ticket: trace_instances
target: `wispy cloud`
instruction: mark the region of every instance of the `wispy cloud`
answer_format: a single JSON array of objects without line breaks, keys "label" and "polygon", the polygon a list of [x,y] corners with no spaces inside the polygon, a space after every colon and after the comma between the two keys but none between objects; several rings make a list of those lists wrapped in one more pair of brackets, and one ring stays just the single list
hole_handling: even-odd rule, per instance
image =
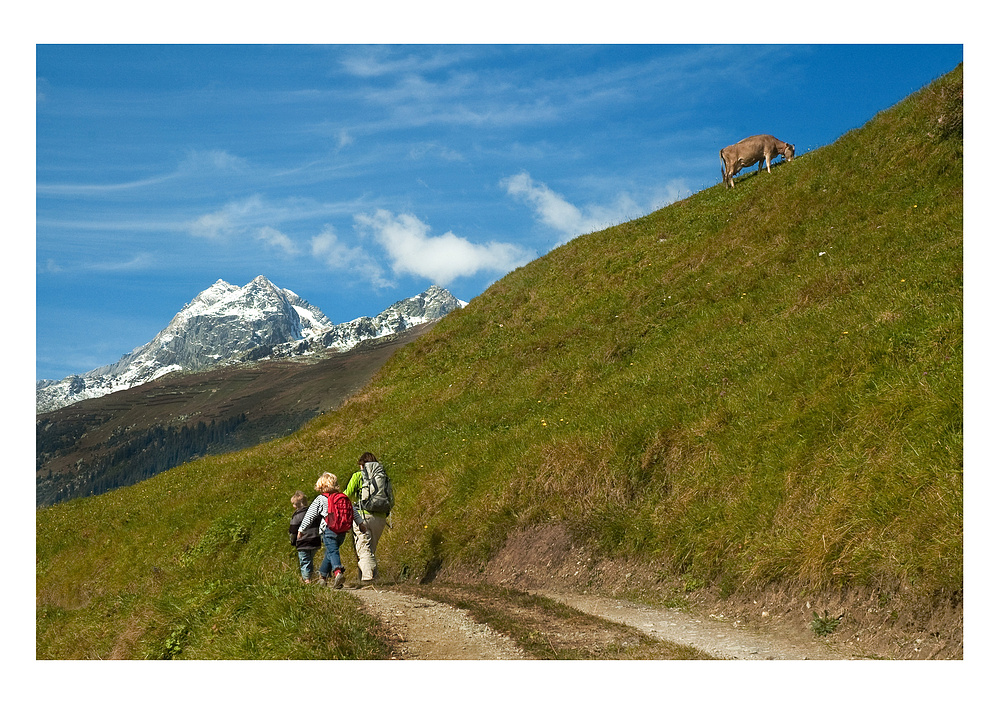
[{"label": "wispy cloud", "polygon": [[562,235],[561,244],[577,236],[599,230],[641,215],[657,207],[661,207],[690,193],[681,180],[677,180],[657,189],[644,206],[631,195],[621,192],[611,206],[588,205],[581,209],[543,183],[534,181],[526,171],[501,180],[500,185],[511,196],[527,203],[540,221]]},{"label": "wispy cloud", "polygon": [[299,253],[299,249],[292,240],[292,239],[282,232],[270,226],[265,226],[260,228],[257,232],[256,238],[272,248],[280,250],[289,256],[293,256]]},{"label": "wispy cloud", "polygon": [[534,81],[530,75],[509,75],[510,67],[499,72],[495,66],[481,64],[474,60],[478,52],[452,48],[428,54],[387,47],[366,47],[342,60],[340,65],[346,74],[363,80],[360,86],[351,89],[350,99],[370,106],[364,123],[352,127],[352,132],[367,134],[443,125],[472,127],[530,125],[551,121],[559,116],[559,110],[550,98],[559,85]]},{"label": "wispy cloud", "polygon": [[381,209],[372,214],[354,216],[358,229],[381,245],[389,256],[393,271],[398,274],[410,274],[426,278],[440,285],[447,285],[457,278],[483,273],[506,273],[530,261],[534,254],[514,244],[498,242],[476,244],[451,232],[436,236],[429,235],[431,227],[410,213],[396,215]]},{"label": "wispy cloud", "polygon": [[214,211],[200,215],[186,223],[186,229],[191,235],[202,238],[213,239],[252,235],[271,245],[278,245],[290,252],[287,245],[292,245],[291,239],[279,227],[282,223],[301,221],[330,216],[344,215],[356,212],[359,206],[356,202],[323,202],[306,198],[290,198],[274,201],[257,194],[230,201]]},{"label": "wispy cloud", "polygon": [[437,71],[461,61],[463,57],[458,52],[442,50],[426,57],[412,52],[401,56],[389,47],[366,47],[341,60],[340,64],[344,71],[351,75],[364,78],[370,78],[393,74],[411,74]]},{"label": "wispy cloud", "polygon": [[359,246],[351,246],[340,240],[332,226],[326,225],[320,233],[311,239],[310,246],[312,255],[330,269],[339,272],[347,273],[354,277],[366,280],[377,288],[391,287],[391,283],[385,278],[383,269],[378,263],[366,250]]},{"label": "wispy cloud", "polygon": [[231,154],[223,150],[189,150],[184,158],[172,171],[142,179],[113,183],[90,183],[36,184],[36,192],[41,195],[64,196],[96,196],[158,186],[170,181],[182,178],[203,177],[206,173],[229,172],[247,172],[251,168],[246,159]]},{"label": "wispy cloud", "polygon": [[144,270],[150,268],[154,263],[154,257],[148,253],[140,253],[129,259],[124,261],[117,261],[97,262],[86,265],[86,268],[97,271],[112,272],[118,272]]},{"label": "wispy cloud", "polygon": [[87,195],[98,196],[106,194],[159,185],[177,177],[175,173],[158,176],[126,182],[99,184],[82,184],[78,183],[64,184],[36,184],[36,193],[40,195],[69,196],[83,196]]},{"label": "wispy cloud", "polygon": [[264,201],[258,194],[244,199],[227,203],[219,210],[201,215],[190,223],[190,233],[197,237],[213,239],[232,235],[237,232],[242,231],[258,222],[263,217],[265,209]]},{"label": "wispy cloud", "polygon": [[119,273],[148,270],[155,265],[156,261],[152,254],[144,252],[136,255],[126,260],[113,260],[84,262],[76,261],[69,264],[57,262],[54,258],[48,258],[45,263],[39,266],[39,272],[55,274],[62,273],[96,272],[101,273]]},{"label": "wispy cloud", "polygon": [[570,235],[581,234],[586,227],[585,219],[580,210],[543,184],[534,182],[526,171],[502,180],[500,184],[510,195],[525,201],[533,208],[537,216],[546,224],[564,234]]},{"label": "wispy cloud", "polygon": [[411,159],[418,160],[428,157],[432,157],[443,161],[454,162],[458,162],[465,161],[465,157],[461,153],[438,142],[424,142],[413,146],[410,150],[409,155]]},{"label": "wispy cloud", "polygon": [[[592,209],[586,214],[559,194],[550,189],[546,184],[534,181],[527,172],[522,172],[502,180],[500,185],[512,196],[529,204],[540,221],[560,233],[564,242],[576,236],[594,231],[612,224],[621,216],[606,209]],[[618,208],[631,207],[635,209],[635,203],[621,203]]]},{"label": "wispy cloud", "polygon": [[231,154],[225,150],[217,149],[212,150],[189,150],[185,158],[181,163],[178,170],[182,172],[193,172],[202,173],[206,170],[217,171],[243,171],[249,168],[247,159]]}]

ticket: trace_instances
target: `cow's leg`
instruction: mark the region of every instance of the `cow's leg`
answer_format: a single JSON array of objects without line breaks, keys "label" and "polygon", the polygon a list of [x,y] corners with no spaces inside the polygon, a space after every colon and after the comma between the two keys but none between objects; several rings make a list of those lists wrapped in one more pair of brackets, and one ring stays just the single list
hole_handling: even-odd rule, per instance
[{"label": "cow's leg", "polygon": [[735,158],[732,165],[729,169],[729,175],[730,183],[731,187],[735,187],[734,181],[735,177],[745,166],[743,162],[742,158]]},{"label": "cow's leg", "polygon": [[775,155],[765,152],[764,156],[764,160],[767,167],[767,173],[771,173],[770,165],[771,159],[773,159]]}]

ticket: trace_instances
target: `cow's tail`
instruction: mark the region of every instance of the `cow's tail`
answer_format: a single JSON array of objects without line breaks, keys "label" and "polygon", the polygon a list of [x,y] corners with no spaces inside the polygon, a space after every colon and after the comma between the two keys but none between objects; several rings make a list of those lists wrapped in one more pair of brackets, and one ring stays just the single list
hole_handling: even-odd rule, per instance
[{"label": "cow's tail", "polygon": [[719,155],[720,160],[721,164],[721,170],[723,182],[724,184],[727,183],[726,166],[725,157],[724,159],[723,152],[725,150],[720,150]]}]

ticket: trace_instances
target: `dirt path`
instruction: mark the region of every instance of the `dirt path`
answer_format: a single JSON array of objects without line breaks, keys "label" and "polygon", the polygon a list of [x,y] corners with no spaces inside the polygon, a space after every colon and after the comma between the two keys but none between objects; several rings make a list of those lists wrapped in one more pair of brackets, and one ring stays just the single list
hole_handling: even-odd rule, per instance
[{"label": "dirt path", "polygon": [[708,653],[716,658],[746,660],[800,660],[851,659],[850,655],[840,652],[827,642],[815,638],[795,637],[790,634],[766,633],[752,633],[741,627],[723,614],[714,614],[706,618],[689,615],[678,609],[661,609],[621,600],[592,596],[533,590],[532,592],[560,602],[581,611],[609,620],[631,626],[658,639],[690,646]]},{"label": "dirt path", "polygon": [[489,626],[475,622],[462,610],[423,598],[379,588],[367,588],[350,592],[362,600],[369,612],[387,625],[393,636],[398,659],[411,660],[511,660],[524,659],[524,654],[511,639],[492,630]]},{"label": "dirt path", "polygon": [[[532,590],[530,594],[542,596],[603,620],[631,627],[658,640],[694,648],[715,658],[745,660],[800,660],[851,659],[851,655],[839,652],[825,641],[776,632],[762,633],[751,632],[719,614],[706,618],[689,615],[678,609],[659,609],[622,600],[585,595]],[[513,639],[473,620],[466,611],[426,598],[386,588],[350,591],[362,601],[366,609],[389,628],[398,660],[513,660],[530,658]],[[591,626],[595,640],[603,629],[599,626]],[[540,628],[540,620],[531,619],[532,629]],[[545,636],[556,640],[560,634],[553,631]],[[556,623],[550,622],[552,628],[560,628]]]},{"label": "dirt path", "polygon": [[[585,548],[575,545],[565,525],[553,524],[511,532],[504,547],[482,568],[444,567],[428,584],[384,584],[377,592],[359,593],[371,611],[399,636],[399,658],[472,659],[504,659],[508,658],[610,660],[692,660],[705,657],[740,660],[962,659],[962,606],[933,613],[933,619],[901,602],[881,604],[881,595],[852,591],[804,599],[781,590],[725,601],[686,593],[686,585],[665,583],[653,573],[653,566],[637,561],[598,559]],[[838,632],[827,638],[817,637],[810,627],[809,613],[846,614]],[[619,598],[636,593],[682,595],[686,608],[655,607]],[[484,635],[493,645],[476,645]],[[494,625],[489,630],[476,620]]]}]

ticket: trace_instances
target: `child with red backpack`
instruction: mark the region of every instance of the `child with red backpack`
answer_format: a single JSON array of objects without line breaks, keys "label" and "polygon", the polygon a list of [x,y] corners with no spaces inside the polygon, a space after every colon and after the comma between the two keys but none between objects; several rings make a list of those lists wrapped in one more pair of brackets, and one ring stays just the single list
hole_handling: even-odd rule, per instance
[{"label": "child with red backpack", "polygon": [[320,583],[325,584],[332,575],[334,588],[342,588],[345,574],[340,555],[340,547],[353,524],[362,532],[366,530],[349,499],[341,491],[336,476],[328,472],[322,474],[316,482],[315,489],[318,493],[306,512],[299,527],[298,537],[302,537],[304,531],[319,521],[320,537],[325,549],[324,557],[320,565]]}]

